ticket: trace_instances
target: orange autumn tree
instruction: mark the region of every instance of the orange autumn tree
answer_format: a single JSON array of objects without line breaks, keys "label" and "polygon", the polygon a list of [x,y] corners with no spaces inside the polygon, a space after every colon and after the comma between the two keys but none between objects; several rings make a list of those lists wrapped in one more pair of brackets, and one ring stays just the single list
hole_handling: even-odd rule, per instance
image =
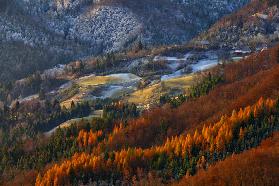
[{"label": "orange autumn tree", "polygon": [[77,140],[77,141],[79,145],[79,147],[84,147],[91,146],[97,144],[99,138],[103,137],[103,133],[102,130],[101,130],[94,132],[92,130],[92,129],[88,132],[84,130],[81,130],[78,135]]},{"label": "orange autumn tree", "polygon": [[205,167],[207,163],[224,158],[226,155],[243,150],[241,144],[249,148],[265,137],[272,131],[278,129],[278,121],[279,105],[277,100],[267,99],[265,100],[261,98],[256,104],[247,107],[237,112],[235,110],[231,116],[223,116],[219,122],[209,125],[205,125],[201,131],[196,130],[194,134],[182,135],[170,138],[162,145],[145,149],[139,148],[133,148],[123,149],[119,151],[113,151],[106,154],[94,155],[86,153],[77,153],[71,159],[66,160],[59,164],[56,164],[46,171],[42,176],[38,176],[36,182],[36,186],[71,184],[75,178],[87,183],[90,179],[97,180],[111,179],[111,175],[119,176],[115,179],[123,179],[124,176],[127,177],[135,175],[138,169],[143,169],[146,173],[152,169],[156,170],[154,163],[162,163],[166,168],[166,174],[170,174],[173,177],[178,178],[187,172],[194,173],[196,168]]}]

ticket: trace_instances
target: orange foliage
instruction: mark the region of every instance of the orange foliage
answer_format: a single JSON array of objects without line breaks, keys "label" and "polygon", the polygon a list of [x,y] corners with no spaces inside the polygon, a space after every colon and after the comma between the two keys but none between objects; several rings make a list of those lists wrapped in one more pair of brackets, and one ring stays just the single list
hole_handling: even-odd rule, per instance
[{"label": "orange foliage", "polygon": [[[275,112],[277,101],[270,99],[265,100],[261,98],[257,103],[250,107],[246,107],[243,111],[242,109],[238,112],[234,111],[231,116],[224,116],[217,123],[203,127],[201,134],[197,129],[193,135],[182,135],[170,138],[162,145],[145,149],[139,148],[133,148],[123,149],[119,151],[111,152],[108,158],[102,155],[91,155],[86,153],[76,154],[69,160],[63,161],[60,165],[56,164],[45,173],[42,177],[38,176],[36,183],[37,186],[42,185],[58,185],[69,184],[70,176],[73,171],[75,176],[85,172],[91,172],[95,175],[100,175],[104,172],[108,173],[113,172],[119,172],[123,175],[134,175],[139,168],[146,168],[149,163],[156,154],[161,154],[163,153],[168,155],[173,154],[178,157],[185,157],[186,153],[191,156],[195,156],[192,152],[192,147],[200,148],[203,152],[211,150],[211,154],[215,151],[223,152],[222,151],[226,150],[226,145],[230,144],[233,138],[232,131],[237,128],[240,128],[248,119],[251,114],[260,114],[265,113],[266,115],[270,115]],[[199,162],[201,167],[205,167],[205,160],[202,156]]]},{"label": "orange foliage", "polygon": [[239,109],[248,105],[252,104],[261,97],[268,98],[276,98],[279,94],[279,65],[277,64],[278,58],[277,54],[279,50],[279,46],[272,49],[253,55],[250,57],[239,62],[228,64],[224,67],[224,73],[225,83],[217,87],[208,94],[208,95],[186,102],[178,108],[174,109],[167,107],[161,108],[157,108],[143,115],[141,118],[129,121],[126,127],[121,129],[114,135],[110,139],[106,144],[110,150],[118,150],[125,146],[147,148],[153,145],[158,145],[163,143],[167,137],[175,136],[184,132],[188,132],[194,128],[201,127],[203,123],[210,123],[215,122],[223,115],[231,113],[235,109]]},{"label": "orange foliage", "polygon": [[243,185],[264,185],[271,186],[279,184],[279,134],[277,131],[273,136],[263,141],[261,145],[257,148],[249,150],[238,155],[234,155],[221,162],[220,162],[206,170],[202,170],[198,172],[195,176],[191,177],[184,178],[177,184],[173,184],[176,186],[184,186],[188,185],[195,186],[209,186],[213,185],[217,186],[228,185],[236,186]]},{"label": "orange foliage", "polygon": [[[279,67],[276,63],[278,60],[276,54],[278,51],[278,47],[268,51],[258,54],[258,56],[253,56],[240,62],[231,64],[225,66],[225,83],[212,91],[207,95],[185,103],[180,107],[176,109],[164,108],[155,109],[136,120],[129,121],[127,127],[120,126],[116,127],[110,135],[99,144],[93,151],[93,155],[86,155],[87,158],[98,157],[102,161],[106,162],[104,167],[105,171],[114,170],[121,172],[133,171],[130,165],[139,165],[144,166],[148,160],[152,158],[155,153],[165,153],[169,154],[173,152],[177,155],[182,155],[188,152],[193,146],[197,146],[212,152],[216,150],[221,151],[226,147],[224,146],[232,140],[232,126],[240,121],[245,121],[252,112],[256,117],[260,112],[262,105],[267,105],[267,108],[271,108],[275,101],[260,99],[258,103],[252,107],[247,105],[251,104],[256,100],[263,96],[265,98],[269,97],[274,98],[279,95]],[[120,150],[115,152],[115,156],[117,157],[117,161],[111,159],[105,160],[99,154],[103,152],[102,150],[104,146],[110,150],[117,150],[127,146],[134,147],[147,147],[146,151],[141,148],[131,148],[127,150]],[[181,135],[178,137],[173,137],[194,126],[200,127],[200,123],[209,123],[216,122],[223,114],[223,118],[214,125],[205,124],[201,130],[201,135],[198,131],[193,135]],[[239,132],[239,140],[242,140],[246,133],[246,129],[240,127]],[[163,145],[152,147],[149,146],[159,144],[167,137],[169,137]],[[229,117],[225,115],[233,111],[233,109],[241,109],[237,112],[235,112]],[[81,144],[89,144],[86,142],[80,137]],[[166,128],[164,136],[160,130]],[[46,178],[45,176],[41,179],[54,180],[53,178]],[[132,157],[127,155],[136,152]],[[239,108],[246,106],[244,110]],[[78,158],[79,154],[74,157]]]},{"label": "orange foliage", "polygon": [[95,145],[97,144],[99,138],[103,136],[103,132],[101,130],[96,132],[93,132],[91,129],[90,132],[86,132],[85,130],[81,130],[79,133],[78,138],[77,136],[77,141],[79,145],[79,147],[85,147]]}]

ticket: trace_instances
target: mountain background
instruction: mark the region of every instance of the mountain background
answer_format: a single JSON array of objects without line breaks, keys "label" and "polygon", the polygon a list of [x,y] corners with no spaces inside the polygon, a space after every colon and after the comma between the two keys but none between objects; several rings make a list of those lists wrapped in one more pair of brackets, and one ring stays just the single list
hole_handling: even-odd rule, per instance
[{"label": "mountain background", "polygon": [[82,58],[88,56],[121,51],[128,49],[140,42],[146,47],[152,47],[161,45],[180,44],[187,42],[195,36],[205,30],[223,16],[233,12],[249,2],[248,0],[215,0],[211,1],[201,0],[162,0],[158,1],[148,0],[117,0],[115,1],[103,0],[11,0],[1,0],[0,19],[0,39],[1,45],[0,58],[1,80],[11,80],[21,78],[36,71],[45,69],[60,63],[67,63],[72,60]]}]

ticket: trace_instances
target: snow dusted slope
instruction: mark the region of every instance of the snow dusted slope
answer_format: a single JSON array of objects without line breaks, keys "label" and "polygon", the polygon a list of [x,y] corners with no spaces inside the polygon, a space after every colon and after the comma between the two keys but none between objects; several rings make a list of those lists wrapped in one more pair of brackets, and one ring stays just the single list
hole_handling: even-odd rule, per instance
[{"label": "snow dusted slope", "polygon": [[104,50],[100,52],[116,51],[122,49],[129,44],[136,40],[141,40],[146,44],[150,45],[182,43],[187,41],[200,32],[207,28],[222,16],[230,13],[247,3],[250,0],[214,0],[210,1],[206,0],[162,0],[158,1],[150,0],[59,0],[15,0],[16,3],[24,13],[32,16],[47,29],[63,36],[67,39],[72,39],[81,42],[88,42],[92,45],[96,45]]},{"label": "snow dusted slope", "polygon": [[133,12],[127,8],[119,5],[97,5],[99,1],[81,0],[60,0],[16,0],[17,5],[26,14],[35,19],[33,20],[49,31],[59,35],[65,38],[65,40],[73,40],[79,43],[85,43],[95,48],[90,55],[95,53],[117,51],[123,49],[123,48],[127,42],[131,42],[140,32],[141,22],[137,20],[137,16],[133,14]]},{"label": "snow dusted slope", "polygon": [[102,6],[92,10],[90,10],[73,20],[73,22],[69,31],[69,37],[74,38],[78,38],[84,41],[90,41],[96,45],[102,47],[106,51],[117,51],[122,49],[126,42],[132,39],[137,36],[141,29],[141,23],[137,20],[135,15],[130,11],[127,8],[117,7]]},{"label": "snow dusted slope", "polygon": [[[0,79],[10,77],[24,70],[24,73],[15,78],[19,78],[29,73],[46,68],[59,63],[66,63],[73,60],[88,56],[122,50],[130,47],[139,41],[150,47],[165,44],[180,44],[188,41],[198,34],[206,29],[221,17],[232,12],[246,4],[250,0],[214,0],[210,1],[206,0],[2,0],[0,3],[0,37],[1,47],[5,49],[0,52],[0,56],[6,56],[0,59],[1,74]],[[11,70],[8,64],[26,64],[16,66],[12,74],[3,75],[2,71],[6,71]],[[17,52],[26,48],[30,48],[30,56],[29,58],[24,57],[24,53]],[[10,50],[5,45],[11,46],[16,45],[16,49]],[[42,55],[46,55],[43,60],[37,61]],[[38,53],[36,57],[31,56],[33,54]],[[35,65],[40,62],[41,65]],[[48,59],[48,56],[53,59]]]}]

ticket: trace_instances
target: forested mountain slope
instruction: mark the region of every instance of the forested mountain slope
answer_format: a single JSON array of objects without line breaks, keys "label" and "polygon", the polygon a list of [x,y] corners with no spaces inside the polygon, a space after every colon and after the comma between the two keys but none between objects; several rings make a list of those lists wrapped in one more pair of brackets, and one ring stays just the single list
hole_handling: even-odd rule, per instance
[{"label": "forested mountain slope", "polygon": [[237,186],[238,185],[249,185],[253,182],[253,185],[276,185],[279,181],[279,176],[278,178],[279,170],[278,171],[279,163],[278,159],[279,153],[279,134],[277,131],[273,136],[263,141],[259,147],[249,150],[238,155],[234,155],[231,157],[211,167],[209,167],[207,171],[201,171],[196,175],[192,177],[187,177],[183,178],[179,184],[173,184],[176,185],[182,186],[189,185],[195,186],[212,185],[224,185],[228,184]]},{"label": "forested mountain slope", "polygon": [[256,50],[260,50],[265,47],[271,46],[278,42],[279,34],[279,10],[277,6],[279,1],[267,0],[253,0],[253,1],[235,13],[227,16],[218,21],[207,31],[197,37],[192,42],[198,44],[201,42],[205,42],[206,41],[209,47],[218,48],[232,48],[245,51],[250,50],[254,51]]},{"label": "forested mountain slope", "polygon": [[[234,11],[246,4],[249,0],[219,1],[221,0],[207,1],[203,0],[195,1],[174,1],[166,0],[160,1],[142,0],[120,0],[114,1],[104,0],[100,1],[82,0],[69,1],[67,0],[43,0],[39,1],[31,0],[26,1],[24,0],[2,0],[0,12],[0,38],[2,50],[0,54],[1,75],[1,79],[15,79],[20,78],[29,73],[47,68],[59,63],[66,63],[71,60],[83,57],[126,49],[131,47],[136,43],[141,42],[146,46],[157,46],[155,45],[182,43],[189,40],[199,33],[207,28],[221,17]],[[20,51],[26,49],[35,53],[31,56],[28,52],[25,56]],[[4,71],[10,71],[15,73],[8,74]],[[14,64],[16,68],[10,68]]]},{"label": "forested mountain slope", "polygon": [[[1,168],[2,174],[6,175],[3,183],[14,181],[18,183],[30,182],[34,184],[35,178],[28,180],[16,176],[14,180],[11,175],[16,175],[22,172],[26,174],[35,175],[40,172],[37,178],[37,184],[48,185],[48,183],[59,184],[73,184],[81,182],[87,184],[91,182],[106,183],[142,183],[154,181],[159,185],[171,183],[173,179],[178,180],[186,175],[193,175],[200,169],[205,168],[217,161],[222,160],[234,153],[238,153],[258,145],[265,138],[278,129],[278,99],[279,85],[278,47],[255,54],[239,62],[219,66],[211,70],[211,76],[222,75],[223,80],[205,95],[199,94],[200,88],[195,88],[196,94],[201,96],[188,99],[180,106],[173,108],[169,105],[147,111],[140,116],[136,114],[134,106],[127,107],[121,103],[114,103],[106,107],[105,115],[103,119],[81,120],[69,128],[59,130],[48,138],[42,138],[40,131],[68,117],[75,116],[88,112],[88,104],[77,105],[73,104],[69,110],[65,110],[59,106],[58,102],[31,102],[24,104],[15,105],[10,109],[6,108],[2,115],[3,120],[11,129],[6,127],[2,128],[3,134],[10,136],[3,143],[2,150],[3,154]],[[25,113],[30,113],[24,124],[19,126]],[[6,133],[9,129],[14,132]],[[116,120],[109,120],[112,118],[119,118]],[[126,119],[123,114],[130,117]],[[53,108],[50,113],[49,108]]]},{"label": "forested mountain slope", "polygon": [[[279,46],[277,42],[279,13],[276,0],[261,1],[255,0],[236,13],[222,19],[201,35],[188,44],[178,45],[191,39],[225,14],[233,12],[249,1],[243,0],[210,1],[200,0],[165,0],[159,1],[139,0],[6,0],[0,2],[0,34],[0,98],[5,101],[0,101],[0,185],[25,185],[48,186],[74,185],[242,185],[248,184],[273,186],[278,182],[279,78]],[[132,102],[129,98],[145,97],[145,93],[158,96],[156,104],[151,104],[152,99],[143,98],[145,102]],[[156,48],[150,48],[162,44],[175,44]],[[170,87],[174,90],[168,92],[163,90]],[[27,78],[19,79],[31,73]]]}]

